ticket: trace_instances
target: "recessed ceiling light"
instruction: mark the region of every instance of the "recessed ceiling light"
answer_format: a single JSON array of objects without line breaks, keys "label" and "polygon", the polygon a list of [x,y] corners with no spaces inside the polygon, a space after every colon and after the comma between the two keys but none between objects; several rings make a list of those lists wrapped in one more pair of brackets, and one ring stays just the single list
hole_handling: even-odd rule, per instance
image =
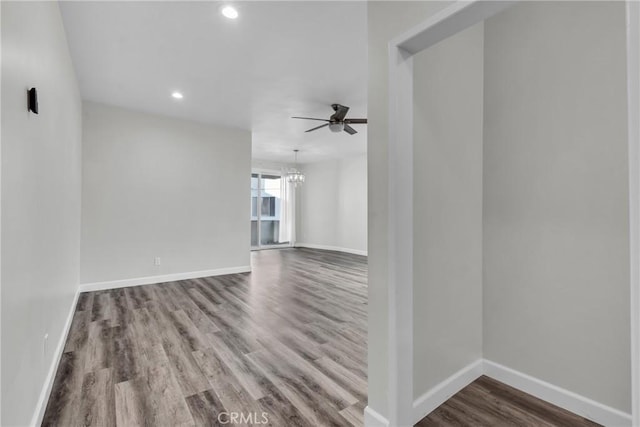
[{"label": "recessed ceiling light", "polygon": [[181,92],[175,91],[170,95],[175,99],[183,99],[183,94]]},{"label": "recessed ceiling light", "polygon": [[235,19],[239,16],[238,12],[234,7],[230,6],[226,6],[222,8],[221,13],[227,18],[231,19]]}]

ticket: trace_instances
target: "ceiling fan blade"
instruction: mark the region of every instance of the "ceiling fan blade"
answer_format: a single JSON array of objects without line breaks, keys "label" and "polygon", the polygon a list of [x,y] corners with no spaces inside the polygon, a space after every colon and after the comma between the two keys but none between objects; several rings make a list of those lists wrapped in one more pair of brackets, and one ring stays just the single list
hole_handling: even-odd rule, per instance
[{"label": "ceiling fan blade", "polygon": [[350,134],[351,135],[352,135],[358,132],[348,124],[345,123],[344,126],[344,131]]},{"label": "ceiling fan blade", "polygon": [[314,131],[321,128],[328,126],[329,126],[328,122],[327,124],[324,124],[308,130],[306,131],[305,132],[305,133],[308,132]]},{"label": "ceiling fan blade", "polygon": [[332,108],[334,109],[335,113],[330,117],[331,121],[342,121],[345,119],[346,115],[349,110],[349,107],[343,106],[339,104],[332,104]]},{"label": "ceiling fan blade", "polygon": [[346,119],[345,118],[344,123],[351,124],[367,124],[367,120],[366,118],[362,118],[358,119],[350,118],[351,119]]},{"label": "ceiling fan blade", "polygon": [[323,121],[328,122],[331,120],[315,118],[305,117],[293,117],[291,118],[298,119],[303,119],[310,120]]}]

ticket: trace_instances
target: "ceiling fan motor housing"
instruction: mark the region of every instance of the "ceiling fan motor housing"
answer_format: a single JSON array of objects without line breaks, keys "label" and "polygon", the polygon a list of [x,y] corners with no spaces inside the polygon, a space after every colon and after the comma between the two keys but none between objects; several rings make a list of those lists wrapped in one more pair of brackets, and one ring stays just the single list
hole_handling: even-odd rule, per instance
[{"label": "ceiling fan motor housing", "polygon": [[344,122],[335,122],[329,124],[329,127],[331,131],[336,133],[341,132],[344,130]]}]

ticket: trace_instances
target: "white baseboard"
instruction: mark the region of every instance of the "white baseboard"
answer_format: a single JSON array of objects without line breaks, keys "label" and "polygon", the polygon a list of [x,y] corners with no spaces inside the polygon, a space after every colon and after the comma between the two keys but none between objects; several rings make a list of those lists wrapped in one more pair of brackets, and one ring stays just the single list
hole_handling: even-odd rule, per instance
[{"label": "white baseboard", "polygon": [[364,412],[364,427],[388,427],[389,423],[387,419],[369,406],[366,406]]},{"label": "white baseboard", "polygon": [[331,246],[325,245],[321,245],[306,243],[295,243],[294,247],[300,247],[314,249],[334,251],[343,252],[363,256],[367,256],[368,254],[366,250],[361,250],[346,248]]},{"label": "white baseboard", "polygon": [[31,421],[30,426],[34,427],[42,424],[43,419],[47,404],[50,396],[57,371],[70,330],[79,296],[83,292],[117,288],[182,280],[197,278],[249,272],[251,271],[251,266],[243,266],[210,270],[173,274],[103,282],[85,284],[81,284],[76,291],[59,340],[54,355],[52,362],[46,377],[33,415]]},{"label": "white baseboard", "polygon": [[494,362],[484,360],[484,374],[492,378],[560,407],[605,426],[631,426],[632,422],[631,415],[605,405],[590,399],[531,376],[517,371]]},{"label": "white baseboard", "polygon": [[42,423],[47,404],[50,396],[57,371],[59,363],[61,359],[73,319],[80,292],[79,287],[75,293],[67,318],[63,327],[63,330],[54,353],[53,359],[43,385],[30,425],[33,427],[40,426]]},{"label": "white baseboard", "polygon": [[418,422],[455,394],[478,378],[483,374],[483,359],[478,359],[455,373],[425,393],[413,402],[413,420],[414,424]]},{"label": "white baseboard", "polygon": [[[600,424],[613,427],[632,426],[631,414],[626,413],[554,385],[539,379],[485,359],[481,359],[461,369],[414,401],[413,406],[413,420],[415,424],[434,410],[452,396],[483,374],[524,392]],[[367,410],[365,410],[365,421],[367,418]]]},{"label": "white baseboard", "polygon": [[80,285],[80,292],[94,291],[151,284],[155,284],[183,280],[240,273],[251,272],[251,266],[241,266],[237,267],[233,267],[199,271],[153,276],[135,278],[101,282],[89,283]]}]

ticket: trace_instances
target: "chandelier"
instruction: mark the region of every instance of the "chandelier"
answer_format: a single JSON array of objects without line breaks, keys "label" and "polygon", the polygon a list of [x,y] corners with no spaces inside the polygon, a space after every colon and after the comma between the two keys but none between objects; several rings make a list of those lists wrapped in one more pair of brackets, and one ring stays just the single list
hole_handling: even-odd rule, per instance
[{"label": "chandelier", "polygon": [[296,187],[300,184],[304,183],[305,179],[305,175],[301,171],[297,169],[297,155],[299,150],[295,148],[294,153],[294,168],[291,168],[287,174],[287,180],[289,183],[293,183]]}]

